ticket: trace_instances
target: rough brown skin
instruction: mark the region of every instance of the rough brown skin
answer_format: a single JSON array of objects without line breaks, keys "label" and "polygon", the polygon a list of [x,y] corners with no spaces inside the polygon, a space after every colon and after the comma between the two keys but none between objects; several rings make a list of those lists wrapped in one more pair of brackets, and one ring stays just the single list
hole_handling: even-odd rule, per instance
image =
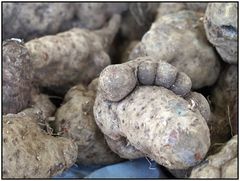
[{"label": "rough brown skin", "polygon": [[48,135],[42,131],[36,122],[37,120],[33,118],[28,116],[16,115],[7,115],[3,117],[3,178],[49,178],[60,173],[66,169],[73,165],[76,159],[77,151],[77,147],[69,140],[65,138],[58,138]]},{"label": "rough brown skin", "polygon": [[82,85],[78,85],[73,87],[69,90],[65,96],[64,102],[62,106],[58,109],[55,115],[56,119],[55,121],[55,125],[57,132],[59,132],[61,136],[72,139],[77,143],[79,152],[78,151],[77,163],[86,165],[101,164],[109,164],[121,161],[122,159],[117,155],[110,150],[105,140],[103,135],[100,130],[97,126],[94,119],[93,112],[93,108],[95,97],[95,92],[93,87],[94,81],[88,88]]},{"label": "rough brown skin", "polygon": [[63,22],[69,20],[73,17],[74,13],[74,4],[66,3],[3,3],[3,39],[12,38],[18,38],[22,39],[27,40],[37,37],[49,34],[54,34],[58,32],[60,27]]},{"label": "rough brown skin", "polygon": [[54,106],[50,102],[45,95],[39,95],[33,100],[37,101],[37,104],[17,114],[8,114],[3,116],[3,174],[3,178],[17,178],[21,179],[26,178],[49,178],[62,172],[66,169],[70,167],[75,163],[77,156],[77,146],[69,139],[58,137],[54,137],[40,128],[40,126],[48,117],[52,115],[55,110]]},{"label": "rough brown skin", "polygon": [[237,29],[238,17],[237,13],[238,11],[238,4],[236,3],[209,3],[207,7],[206,12],[204,18],[204,26],[208,40],[216,47],[216,49],[224,61],[230,64],[237,64],[238,62],[237,50],[238,38],[238,27]]},{"label": "rough brown skin", "polygon": [[206,158],[202,163],[197,166],[192,170],[190,178],[209,178],[219,178],[217,179],[224,178],[230,179],[237,178],[238,176],[238,148],[238,142],[237,144],[238,135],[236,135],[230,139],[223,147],[220,152],[217,153]]},{"label": "rough brown skin", "polygon": [[[209,105],[204,106],[199,104],[206,102],[200,99],[206,99],[202,96],[195,96],[196,93],[190,92],[189,81],[191,82],[190,78],[181,72],[177,72],[174,82],[172,76],[175,72],[169,73],[166,69],[165,73],[161,72],[163,80],[158,82],[165,82],[156,86],[156,77],[158,77],[158,69],[163,66],[167,67],[165,62],[159,62],[154,60],[150,57],[142,57],[135,60],[122,64],[109,66],[104,69],[99,78],[98,91],[94,106],[94,115],[96,123],[104,134],[111,149],[121,157],[130,159],[147,156],[164,166],[171,169],[182,169],[187,168],[196,164],[203,159],[210,145],[210,137],[207,123],[210,110]],[[192,105],[191,101],[188,101],[189,97],[198,99],[198,105]],[[133,73],[137,82],[127,76],[125,75]],[[184,80],[178,85],[179,89],[173,88],[176,82],[181,82],[178,80]],[[145,64],[146,69],[139,70],[140,64]],[[175,69],[169,63],[169,69]],[[172,86],[164,87],[172,82]],[[123,89],[122,83],[125,83]],[[177,90],[185,90],[180,92]]]},{"label": "rough brown skin", "polygon": [[139,56],[134,49],[133,51],[134,53],[130,55],[129,59],[133,59],[140,56],[145,55],[154,57],[157,60],[162,60],[167,62],[173,65],[183,72],[187,74],[191,78],[193,85],[193,89],[197,89],[214,84],[218,76],[220,70],[220,66],[218,58],[216,53],[209,43],[205,35],[203,25],[201,18],[202,14],[192,11],[180,11],[178,12],[169,14],[159,17],[152,25],[150,29],[143,37],[140,44],[136,46]]},{"label": "rough brown skin", "polygon": [[225,142],[230,138],[231,134],[234,135],[238,133],[238,112],[237,108],[238,98],[237,94],[238,92],[238,83],[237,85],[238,79],[238,67],[234,65],[230,65],[225,67],[220,76],[217,83],[214,87],[211,94],[210,99],[212,103],[212,113],[211,118],[209,122],[209,126],[210,130],[212,143],[221,143]]},{"label": "rough brown skin", "polygon": [[3,114],[12,113],[17,113],[21,111],[30,105],[32,100],[30,95],[32,88],[32,66],[29,53],[27,49],[24,45],[20,40],[8,40],[3,42],[3,60],[2,58],[3,66],[3,75],[2,73],[3,79]]},{"label": "rough brown skin", "polygon": [[117,33],[120,22],[120,16],[116,15],[109,21],[108,26],[96,31],[91,31],[84,29],[75,28],[68,31],[51,36],[47,36],[29,41],[25,44],[29,51],[33,62],[34,76],[35,82],[38,86],[62,93],[64,93],[73,86],[79,83],[87,84],[99,74],[103,68],[110,64],[110,59],[107,53],[107,51],[116,33]]}]

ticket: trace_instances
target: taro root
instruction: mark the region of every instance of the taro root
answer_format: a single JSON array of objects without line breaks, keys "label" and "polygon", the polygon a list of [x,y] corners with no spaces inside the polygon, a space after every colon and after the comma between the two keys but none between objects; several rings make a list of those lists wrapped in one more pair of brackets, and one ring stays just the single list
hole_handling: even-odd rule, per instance
[{"label": "taro root", "polygon": [[2,174],[3,178],[16,178],[20,179],[29,178],[48,178],[61,173],[66,169],[71,167],[75,163],[77,156],[77,146],[69,139],[58,137],[53,137],[50,132],[46,132],[40,128],[45,121],[55,112],[55,108],[45,95],[38,95],[33,98],[34,104],[32,108],[28,108],[16,114],[8,114],[3,116],[3,146],[2,144],[3,152],[3,170]]},{"label": "taro root", "polygon": [[107,53],[107,51],[114,37],[118,30],[120,22],[120,17],[117,15],[112,17],[108,25],[100,30],[94,31],[83,29],[75,28],[65,32],[50,36],[46,36],[36,39],[30,41],[25,44],[29,51],[33,62],[34,76],[35,84],[42,88],[46,88],[49,90],[54,91],[60,94],[64,94],[67,90],[78,83],[82,83],[86,85],[100,73],[102,69],[111,63],[110,59]]},{"label": "taro root", "polygon": [[190,91],[192,84],[190,78],[184,73],[179,71],[173,66],[165,62],[161,62],[154,60],[150,57],[142,57],[135,60],[127,62],[123,64],[111,65],[105,68],[100,74],[98,86],[98,90],[94,106],[94,115],[96,123],[104,134],[110,148],[122,158],[134,159],[145,156],[149,157],[164,166],[170,169],[184,169],[193,166],[202,160],[207,152],[210,145],[210,136],[207,122],[210,116],[210,109],[207,100],[200,94]]},{"label": "taro root", "polygon": [[12,113],[17,113],[21,111],[27,107],[31,104],[31,98],[30,94],[32,90],[32,66],[29,53],[27,49],[22,42],[18,39],[8,40],[3,42],[3,60],[2,58],[3,64],[3,114]]},{"label": "taro root", "polygon": [[78,147],[78,152],[77,163],[86,165],[101,164],[109,164],[121,161],[122,159],[117,155],[111,151],[106,142],[103,135],[98,127],[95,122],[93,114],[93,108],[95,97],[96,91],[96,80],[87,87],[80,85],[75,86],[70,89],[65,96],[64,102],[61,106],[57,111],[55,115],[56,118],[55,123],[56,130],[60,135],[64,137],[73,139],[77,143]]},{"label": "taro root", "polygon": [[57,33],[60,29],[60,27],[64,21],[70,20],[74,15],[74,4],[66,3],[45,3],[47,2],[41,3],[18,3],[3,3],[3,39],[12,38],[18,38],[28,40],[37,37],[49,34],[53,34]]},{"label": "taro root", "polygon": [[222,178],[229,179],[238,178],[238,170],[239,172],[238,165],[238,135],[236,135],[230,139],[222,148],[221,151],[215,154],[208,157],[201,163],[193,169],[191,173],[190,178],[209,178],[207,179],[212,178],[218,179]]},{"label": "taro root", "polygon": [[198,89],[207,86],[213,85],[217,79],[220,69],[220,64],[216,53],[209,43],[205,35],[203,25],[201,18],[202,15],[196,12],[192,11],[181,11],[169,14],[162,16],[155,21],[152,25],[150,29],[143,37],[140,44],[136,46],[137,52],[140,54],[135,54],[136,50],[133,50],[133,54],[130,54],[130,59],[145,55],[153,57],[157,60],[162,60],[167,62],[177,67],[179,71],[186,73],[192,80],[192,84],[193,89]]},{"label": "taro root", "polygon": [[236,3],[209,3],[207,7],[206,12],[204,18],[204,25],[206,33],[208,39],[216,48],[216,49],[224,61],[231,64],[237,64],[238,57],[237,53],[238,49],[237,44],[238,46],[238,14],[237,16],[238,8],[238,4]]}]

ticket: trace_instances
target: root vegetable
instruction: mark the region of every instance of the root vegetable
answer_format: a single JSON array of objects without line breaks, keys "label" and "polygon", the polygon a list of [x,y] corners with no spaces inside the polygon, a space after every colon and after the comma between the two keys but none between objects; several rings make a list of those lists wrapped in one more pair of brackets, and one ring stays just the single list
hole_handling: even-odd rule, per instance
[{"label": "root vegetable", "polygon": [[[99,78],[98,91],[94,106],[94,116],[97,124],[104,134],[111,149],[121,157],[131,159],[147,156],[164,166],[171,169],[184,169],[194,165],[203,159],[210,145],[210,137],[207,122],[209,118],[210,109],[204,97],[190,91],[191,80],[185,73],[172,71],[168,72],[168,70],[175,70],[173,66],[164,62],[159,62],[149,57],[142,57],[135,60],[122,64],[109,66],[104,69]],[[156,71],[165,66],[166,71]],[[142,64],[145,69],[140,69]],[[158,84],[155,83],[158,76]]]},{"label": "root vegetable", "polygon": [[232,136],[231,140],[226,143],[221,150],[221,151],[216,154],[210,156],[200,164],[193,169],[191,173],[190,178],[213,178],[217,179],[224,178],[230,179],[237,178],[238,176],[238,168],[237,159],[238,161],[237,152],[238,146],[237,141],[238,137],[237,135],[233,137]]},{"label": "root vegetable", "polygon": [[8,40],[3,42],[3,99],[3,114],[12,113],[17,113],[28,107],[31,103],[31,98],[30,94],[32,90],[32,77],[33,75],[32,66],[29,53],[27,49],[21,41],[21,40],[16,39],[14,40]]},{"label": "root vegetable", "polygon": [[69,139],[58,137],[54,137],[40,128],[40,124],[53,114],[54,108],[45,95],[38,95],[34,100],[38,102],[31,108],[26,109],[17,114],[8,114],[3,116],[3,174],[3,178],[16,178],[20,179],[27,178],[49,178],[64,171],[67,168],[73,165],[77,157],[77,146]]},{"label": "root vegetable", "polygon": [[120,22],[120,16],[116,15],[110,21],[107,27],[96,31],[91,31],[77,28],[51,36],[47,36],[29,41],[25,44],[29,51],[33,62],[34,76],[35,82],[38,86],[62,93],[64,93],[71,87],[79,83],[87,84],[98,75],[103,68],[110,64],[110,59],[107,53],[106,53],[116,33],[117,33]]},{"label": "root vegetable", "polygon": [[230,64],[237,64],[238,58],[238,46],[237,48],[238,42],[238,14],[237,16],[238,8],[238,4],[236,3],[209,3],[207,7],[204,19],[204,25],[206,33],[208,39],[216,48],[216,49],[221,56],[224,61]]},{"label": "root vegetable", "polygon": [[[201,18],[202,15],[196,12],[192,11],[180,11],[178,12],[161,16],[153,23],[150,29],[143,37],[140,44],[136,46],[137,50],[136,52],[133,48],[133,54],[130,54],[130,59],[133,59],[139,56],[145,55],[153,57],[157,60],[161,61],[165,61],[173,65],[181,71],[187,74],[191,78],[193,89],[201,88],[205,86],[209,86],[214,84],[219,74],[220,70],[220,64],[216,53],[207,40],[205,36],[203,25]],[[139,55],[135,54],[139,51]]]},{"label": "root vegetable", "polygon": [[74,4],[66,3],[3,3],[3,39],[12,38],[18,38],[28,40],[37,37],[49,34],[54,34],[58,32],[63,22],[69,20],[73,17],[74,13]]},{"label": "root vegetable", "polygon": [[93,114],[93,106],[95,98],[95,90],[97,85],[93,82],[88,88],[82,85],[78,85],[73,87],[69,90],[65,96],[64,102],[62,106],[58,109],[55,115],[56,119],[55,121],[55,125],[57,132],[61,133],[61,136],[72,139],[77,143],[79,152],[78,151],[77,163],[86,165],[99,164],[110,164],[116,162],[121,161],[120,157],[111,151],[106,142],[103,135],[98,127],[95,122]]}]

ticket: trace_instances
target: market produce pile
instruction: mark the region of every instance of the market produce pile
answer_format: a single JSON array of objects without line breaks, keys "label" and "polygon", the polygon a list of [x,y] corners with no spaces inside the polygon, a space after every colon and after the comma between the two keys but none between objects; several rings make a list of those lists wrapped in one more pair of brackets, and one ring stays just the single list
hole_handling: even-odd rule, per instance
[{"label": "market produce pile", "polygon": [[2,49],[3,80],[2,107],[2,141],[3,153],[2,178],[51,178],[68,170],[74,165],[83,165],[87,166],[98,165],[110,166],[117,163],[142,158],[153,161],[160,167],[165,169],[166,174],[178,178],[238,178],[238,48],[237,3],[86,3],[15,3],[3,2]]}]

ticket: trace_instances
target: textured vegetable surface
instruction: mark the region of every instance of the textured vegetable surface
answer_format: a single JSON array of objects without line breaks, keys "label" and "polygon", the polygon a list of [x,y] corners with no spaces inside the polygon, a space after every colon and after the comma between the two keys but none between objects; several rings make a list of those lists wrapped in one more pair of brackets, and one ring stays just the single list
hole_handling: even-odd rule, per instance
[{"label": "textured vegetable surface", "polygon": [[12,113],[17,113],[27,107],[31,104],[31,98],[30,94],[32,89],[32,66],[29,53],[27,49],[21,41],[17,39],[15,40],[8,40],[3,42],[3,55],[2,60],[3,64],[3,75],[2,73],[3,79],[3,114]]},{"label": "textured vegetable surface", "polygon": [[80,29],[76,28],[53,36],[47,36],[29,41],[25,44],[29,51],[33,61],[34,77],[37,85],[41,87],[46,87],[54,91],[58,91],[65,92],[71,87],[78,83],[88,84],[94,78],[98,75],[103,68],[110,64],[110,58],[106,52],[110,45],[118,29],[120,22],[120,17],[116,14],[110,21],[107,27],[97,31],[91,31],[84,29]]},{"label": "textured vegetable surface", "polygon": [[190,178],[225,178],[230,179],[237,178],[238,176],[238,156],[237,158],[238,152],[238,145],[237,140],[238,142],[238,137],[237,135],[233,137],[232,136],[231,140],[226,143],[221,150],[221,151],[214,155],[210,156],[199,165],[195,167],[192,171]]},{"label": "textured vegetable surface", "polygon": [[95,122],[93,114],[93,106],[95,98],[94,83],[92,83],[88,88],[82,85],[78,85],[73,87],[69,90],[65,96],[64,102],[62,106],[58,109],[55,115],[56,119],[55,125],[59,133],[64,137],[73,139],[77,144],[79,149],[78,154],[77,163],[86,165],[99,164],[108,164],[120,161],[121,159],[114,153],[110,150],[105,140],[103,135],[98,127]]},{"label": "textured vegetable surface", "polygon": [[133,50],[134,54],[132,56],[130,53],[130,60],[139,56],[145,55],[153,57],[157,60],[165,61],[173,65],[183,72],[187,74],[191,79],[193,84],[193,88],[196,89],[201,88],[205,86],[209,86],[215,83],[219,74],[220,66],[218,58],[215,52],[213,47],[208,42],[204,32],[203,24],[200,18],[202,15],[196,12],[192,11],[181,11],[169,14],[159,17],[152,25],[150,29],[143,37],[141,41],[141,44],[136,47],[138,49],[139,55]]},{"label": "textured vegetable surface", "polygon": [[209,3],[207,7],[204,19],[204,25],[206,33],[208,39],[216,48],[216,49],[221,56],[224,61],[231,64],[237,64],[238,58],[237,52],[238,50],[237,46],[238,42],[238,18],[237,14],[238,10],[238,4],[236,3]]},{"label": "textured vegetable surface", "polygon": [[41,3],[7,3],[3,2],[3,39],[12,38],[18,38],[27,40],[48,34],[54,34],[58,32],[62,23],[69,20],[73,17],[74,13],[74,4],[66,3],[45,3],[47,2]]},{"label": "textured vegetable surface", "polygon": [[68,168],[75,162],[77,153],[77,149],[75,145],[69,140],[65,138],[56,138],[46,134],[39,127],[36,122],[37,120],[31,117],[19,114],[17,115],[7,115],[3,117],[3,178],[49,178],[57,174],[61,173],[64,169]]},{"label": "textured vegetable surface", "polygon": [[47,99],[47,97],[40,95],[41,96],[35,97],[36,105],[17,114],[8,114],[3,116],[3,174],[3,178],[49,178],[59,173],[73,165],[77,157],[77,146],[69,139],[58,137],[54,137],[40,128],[41,123],[54,113],[55,109]]},{"label": "textured vegetable surface", "polygon": [[[154,161],[170,178],[236,178],[238,174],[237,165],[238,161],[237,146],[239,117],[238,112],[238,2],[232,2],[69,2],[3,2],[2,33],[2,108],[3,178],[30,179],[34,178],[79,177],[87,176],[85,171],[101,166],[112,168],[113,164],[128,160],[147,158],[150,170]],[[75,172],[75,165],[81,175]]]},{"label": "textured vegetable surface", "polygon": [[155,62],[149,57],[144,57],[122,64],[108,66],[100,73],[98,91],[94,107],[94,114],[96,122],[104,134],[111,149],[121,157],[131,159],[147,156],[168,168],[180,169],[187,168],[194,165],[203,159],[210,145],[209,130],[206,122],[209,118],[210,114],[209,106],[205,98],[201,94],[190,92],[191,86],[191,80],[186,74],[177,71],[175,67],[165,62]]}]

